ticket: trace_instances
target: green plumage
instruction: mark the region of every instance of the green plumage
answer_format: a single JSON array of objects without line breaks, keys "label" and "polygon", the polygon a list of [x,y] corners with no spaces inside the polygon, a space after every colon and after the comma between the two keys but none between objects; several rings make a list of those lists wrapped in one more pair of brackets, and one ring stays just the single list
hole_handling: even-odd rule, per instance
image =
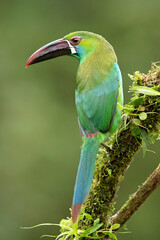
[{"label": "green plumage", "polygon": [[90,90],[83,90],[83,93],[79,93],[77,89],[76,92],[76,105],[79,118],[81,124],[84,130],[86,130],[90,133],[97,131],[103,132],[103,133],[107,132],[110,128],[112,121],[112,117],[115,112],[116,107],[117,103],[119,84],[118,73],[117,73],[115,65],[113,65],[111,69],[110,73],[106,74],[106,80],[100,83]]},{"label": "green plumage", "polygon": [[[77,52],[80,63],[77,74],[76,82],[75,99],[80,128],[84,137],[78,172],[75,185],[72,209],[72,217],[74,222],[76,221],[80,211],[82,203],[85,201],[89,193],[91,185],[91,175],[93,178],[93,174],[96,158],[95,150],[97,152],[98,147],[102,141],[112,133],[116,131],[121,121],[121,112],[120,105],[123,105],[123,99],[122,80],[115,53],[111,45],[103,38],[99,35],[85,32],[78,32],[67,35],[67,40],[75,36],[79,36],[83,39],[76,47]],[[91,148],[91,142],[93,146]]]},{"label": "green plumage", "polygon": [[80,63],[77,73],[75,95],[75,100],[78,116],[78,120],[81,133],[83,137],[83,143],[82,148],[74,192],[72,207],[72,216],[73,222],[76,222],[82,205],[87,198],[88,197],[92,181],[98,147],[102,141],[112,133],[116,131],[121,121],[121,110],[120,105],[123,105],[123,96],[122,79],[119,67],[118,67],[116,55],[111,45],[101,36],[90,32],[79,31],[77,32],[71,33],[63,38],[48,44],[36,51],[28,60],[26,66],[52,58],[68,54],[79,59]]}]

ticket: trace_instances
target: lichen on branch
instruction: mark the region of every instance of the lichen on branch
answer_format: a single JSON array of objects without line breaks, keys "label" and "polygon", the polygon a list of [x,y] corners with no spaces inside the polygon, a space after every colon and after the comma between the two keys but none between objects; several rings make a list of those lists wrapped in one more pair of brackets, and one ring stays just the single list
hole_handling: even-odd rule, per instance
[{"label": "lichen on branch", "polygon": [[[86,218],[79,222],[79,226],[82,230],[92,226],[94,220],[98,218],[104,225],[102,226],[106,228],[111,225],[112,216],[114,212],[114,199],[117,194],[119,187],[119,185],[127,169],[133,160],[134,156],[142,146],[145,152],[147,141],[155,135],[159,135],[160,123],[160,67],[154,63],[153,63],[150,71],[146,74],[142,74],[136,71],[134,75],[129,75],[132,81],[132,86],[130,90],[133,94],[130,102],[124,106],[124,114],[123,116],[124,122],[118,131],[104,146],[109,144],[109,147],[105,148],[105,147],[99,149],[91,192],[90,193],[88,201],[84,204],[85,212],[92,216],[91,220]],[[122,224],[124,220],[122,220],[116,223]],[[135,212],[136,210],[136,204],[135,206]],[[133,213],[134,211],[134,205],[133,207]]]},{"label": "lichen on branch", "polygon": [[160,182],[160,165],[158,165],[158,166],[143,184],[135,193],[131,195],[124,205],[116,214],[111,217],[110,222],[113,224],[118,222],[121,225],[123,225],[138,209],[143,203],[158,186],[159,186]]}]

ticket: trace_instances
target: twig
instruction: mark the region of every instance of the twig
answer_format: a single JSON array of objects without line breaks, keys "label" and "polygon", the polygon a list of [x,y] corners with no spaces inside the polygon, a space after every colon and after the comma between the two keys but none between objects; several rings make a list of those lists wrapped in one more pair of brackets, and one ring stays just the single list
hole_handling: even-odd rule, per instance
[{"label": "twig", "polygon": [[105,151],[109,151],[108,152],[112,149],[104,143],[102,142],[101,145],[107,150]]},{"label": "twig", "polygon": [[150,195],[158,186],[160,183],[160,163],[159,165],[153,172],[149,177],[143,184],[135,193],[131,195],[129,199],[116,214],[111,217],[110,221],[112,224],[117,223],[118,223],[121,225],[128,221],[128,220],[138,209]]}]

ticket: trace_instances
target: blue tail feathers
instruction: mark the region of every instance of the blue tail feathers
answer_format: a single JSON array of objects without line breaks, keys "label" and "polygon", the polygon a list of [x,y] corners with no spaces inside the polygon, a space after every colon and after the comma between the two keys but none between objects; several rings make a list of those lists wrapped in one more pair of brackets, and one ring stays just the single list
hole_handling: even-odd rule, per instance
[{"label": "blue tail feathers", "polygon": [[90,190],[92,182],[95,165],[98,149],[100,143],[98,139],[96,134],[95,136],[87,138],[88,137],[84,137],[84,141],[82,147],[79,166],[75,184],[74,191],[72,206],[72,218],[73,222],[76,222],[83,203],[88,197]]}]

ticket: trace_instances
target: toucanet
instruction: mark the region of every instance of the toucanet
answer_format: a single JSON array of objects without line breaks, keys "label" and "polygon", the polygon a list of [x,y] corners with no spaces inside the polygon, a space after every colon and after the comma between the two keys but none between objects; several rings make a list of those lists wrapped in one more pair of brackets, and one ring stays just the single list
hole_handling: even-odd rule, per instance
[{"label": "toucanet", "polygon": [[62,38],[52,42],[44,46],[31,55],[26,64],[26,66],[50,59],[58,57],[58,56],[67,55],[73,56],[79,60],[79,65],[76,78],[75,101],[78,117],[79,126],[82,137],[82,145],[79,165],[75,185],[72,206],[72,219],[74,224],[76,222],[80,212],[82,204],[87,200],[90,190],[92,182],[98,148],[102,142],[118,129],[121,122],[121,111],[123,103],[123,91],[121,74],[113,47],[100,35],[84,31],[78,31],[69,34]]}]

